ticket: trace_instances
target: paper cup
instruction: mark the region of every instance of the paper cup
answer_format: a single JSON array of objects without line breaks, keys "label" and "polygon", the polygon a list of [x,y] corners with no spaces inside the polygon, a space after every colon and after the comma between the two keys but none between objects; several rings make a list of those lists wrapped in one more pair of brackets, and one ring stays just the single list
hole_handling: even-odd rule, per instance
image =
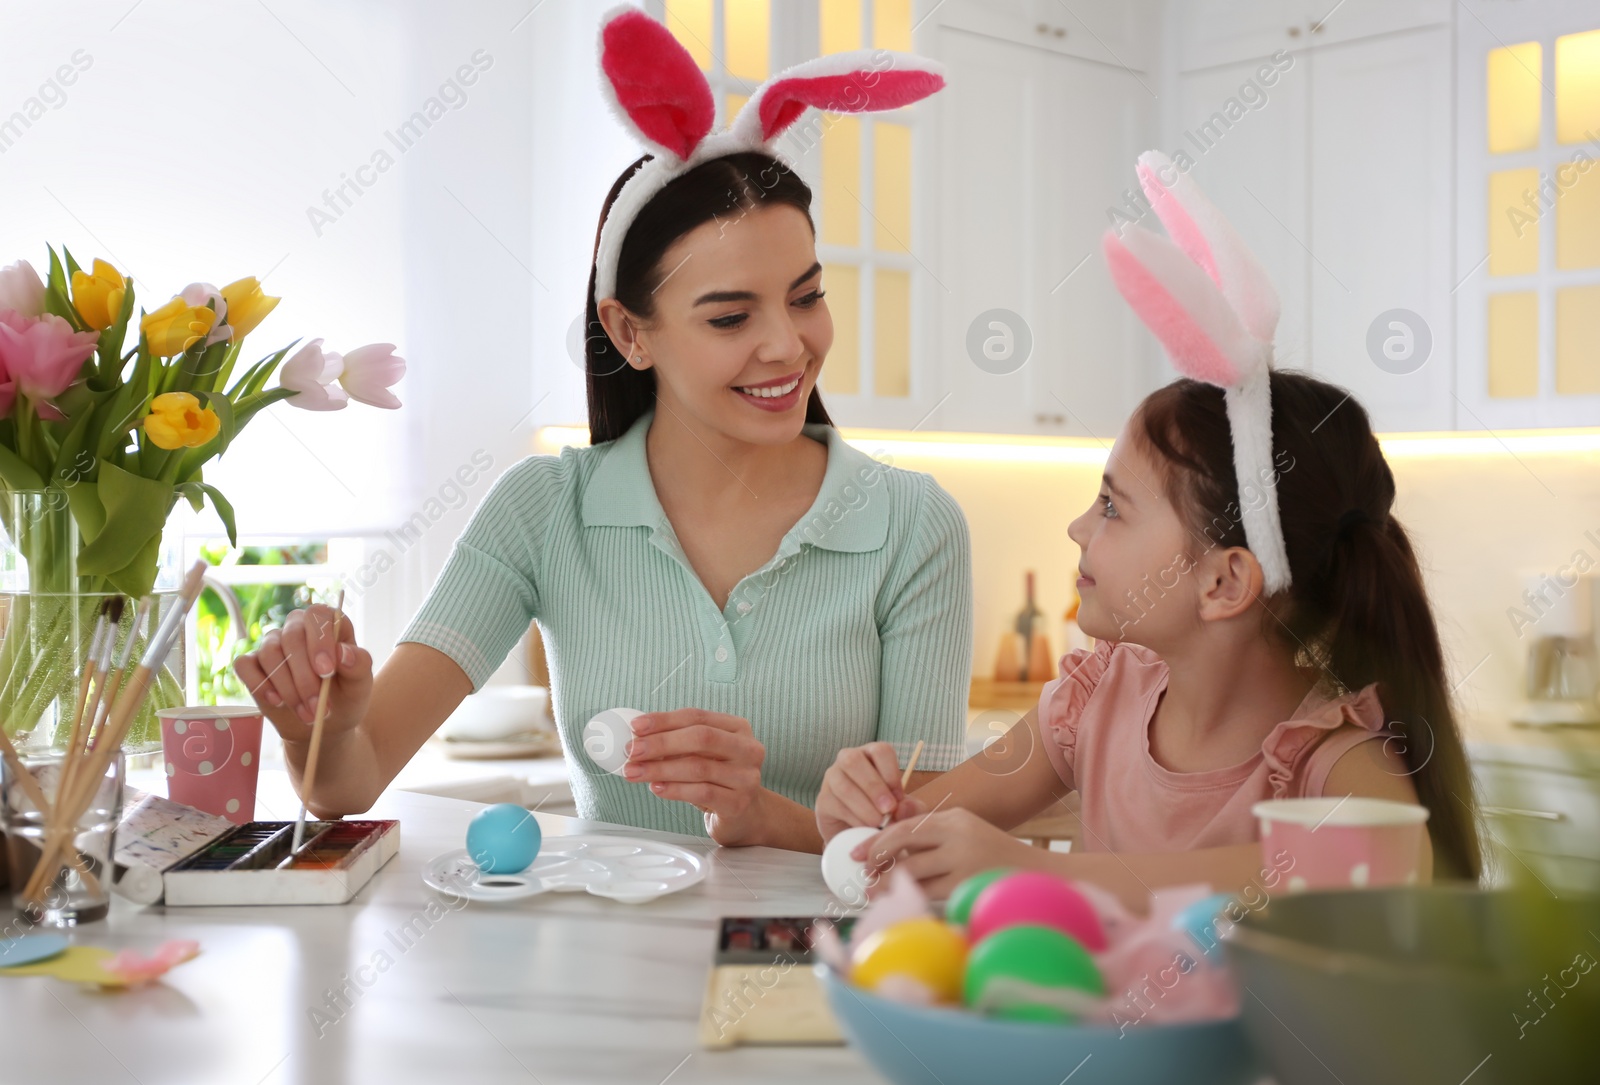
[{"label": "paper cup", "polygon": [[1264,867],[1285,871],[1287,891],[1293,893],[1313,889],[1341,889],[1415,884],[1419,879],[1422,840],[1429,811],[1420,805],[1357,797],[1323,797],[1262,801],[1253,805],[1252,812],[1259,820]]},{"label": "paper cup", "polygon": [[247,706],[189,706],[158,710],[161,726],[165,770],[170,800],[243,824],[253,820],[264,717],[259,708]]}]

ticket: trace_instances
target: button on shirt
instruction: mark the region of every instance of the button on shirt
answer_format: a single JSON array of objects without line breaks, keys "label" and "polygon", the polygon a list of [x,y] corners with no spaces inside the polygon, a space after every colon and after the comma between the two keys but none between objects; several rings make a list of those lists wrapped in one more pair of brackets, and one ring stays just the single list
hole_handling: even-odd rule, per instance
[{"label": "button on shirt", "polygon": [[582,817],[704,836],[703,814],[690,804],[660,798],[642,784],[600,771],[583,750],[582,728],[596,713],[616,706],[648,711],[700,708],[746,718],[765,749],[762,785],[808,807],[814,805],[824,774],[840,749],[879,740],[892,742],[903,767],[918,739],[926,743],[918,769],[948,771],[963,758],[973,633],[969,536],[959,505],[929,476],[896,468],[848,445],[831,425],[807,424],[804,433],[828,447],[827,467],[817,498],[767,563],[741,580],[720,609],[694,572],[655,493],[644,445],[653,412],[648,412],[615,441],[522,460],[497,481],[455,545],[443,571],[401,640],[427,644],[451,657],[480,689],[533,621],[538,620],[549,656],[553,713],[568,761],[577,808]]}]

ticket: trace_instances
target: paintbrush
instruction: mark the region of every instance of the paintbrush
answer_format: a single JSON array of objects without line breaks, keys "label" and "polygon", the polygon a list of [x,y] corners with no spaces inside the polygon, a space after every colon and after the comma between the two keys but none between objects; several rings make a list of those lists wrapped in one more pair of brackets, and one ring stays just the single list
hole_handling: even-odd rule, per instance
[{"label": "paintbrush", "polygon": [[202,560],[196,562],[185,578],[177,601],[162,621],[135,671],[120,693],[90,751],[85,771],[76,779],[71,793],[59,793],[55,809],[58,831],[53,833],[24,891],[24,899],[37,902],[43,885],[53,879],[62,861],[60,852],[71,840],[70,827],[77,823],[102,784],[111,759],[120,748],[171,648],[181,634],[187,614],[200,592],[207,564]]},{"label": "paintbrush", "polygon": [[337,669],[340,628],[343,614],[344,590],[340,589],[332,631],[335,662],[334,670],[323,678],[315,711],[301,790],[302,800],[293,835],[291,855],[299,854],[303,844],[308,800],[314,786],[324,722],[330,695],[332,681]]},{"label": "paintbrush", "polygon": [[[140,601],[133,623],[104,689],[96,698],[95,712],[91,714],[89,741],[93,743],[95,736],[102,732],[121,685],[126,675],[140,627],[145,624],[146,616],[152,613],[152,599],[146,595]],[[152,625],[150,637],[154,637],[156,631]]]},{"label": "paintbrush", "polygon": [[91,708],[90,689],[92,677],[96,700],[103,694],[117,627],[120,622],[125,602],[123,596],[117,595],[102,602],[92,637],[90,650],[84,664],[75,711],[62,765],[57,795],[69,793],[87,742],[88,734],[84,727],[85,717],[92,724],[95,713]]},{"label": "paintbrush", "polygon": [[[901,787],[903,793],[908,785],[924,744],[923,740],[919,739],[915,747],[902,776]],[[888,827],[892,816],[892,811],[884,815],[880,824],[880,830]]]}]

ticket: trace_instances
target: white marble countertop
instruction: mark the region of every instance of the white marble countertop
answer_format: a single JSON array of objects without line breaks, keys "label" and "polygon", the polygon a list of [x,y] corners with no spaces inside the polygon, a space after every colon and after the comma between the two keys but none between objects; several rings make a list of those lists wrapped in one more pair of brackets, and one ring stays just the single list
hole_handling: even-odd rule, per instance
[{"label": "white marble countertop", "polygon": [[[78,933],[84,944],[148,950],[168,937],[197,939],[202,953],[151,988],[104,994],[46,977],[0,977],[0,1079],[9,1082],[247,1085],[362,1082],[624,1082],[647,1085],[734,1081],[883,1082],[848,1046],[701,1049],[695,1036],[719,916],[738,914],[824,914],[833,900],[821,880],[816,856],[765,848],[719,849],[697,839],[536,813],[546,835],[603,832],[670,839],[707,855],[711,869],[702,884],[648,904],[630,906],[583,894],[550,894],[506,904],[463,903],[425,887],[420,871],[432,857],[461,846],[475,802],[391,789],[367,815],[401,820],[401,850],[351,903],[342,906],[139,908],[117,897],[109,918]],[[288,781],[263,772],[264,804],[282,806]],[[329,1002],[329,990],[363,976],[346,1010]],[[390,938],[420,914],[426,928],[406,949]],[[438,920],[425,925],[430,901]],[[318,1026],[313,1009],[331,1018]]]}]

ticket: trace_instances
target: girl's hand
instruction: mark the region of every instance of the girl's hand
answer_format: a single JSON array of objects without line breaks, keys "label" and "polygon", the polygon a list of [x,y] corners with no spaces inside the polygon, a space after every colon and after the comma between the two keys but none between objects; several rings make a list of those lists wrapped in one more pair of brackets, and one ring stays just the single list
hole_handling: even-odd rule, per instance
[{"label": "girl's hand", "polygon": [[324,739],[354,728],[362,719],[372,695],[373,677],[371,654],[356,645],[354,629],[347,615],[339,621],[338,643],[333,640],[334,609],[320,604],[290,613],[281,629],[267,632],[255,650],[236,658],[233,669],[284,740],[287,755],[295,765],[302,763],[324,675],[334,675],[324,730]]},{"label": "girl's hand", "polygon": [[662,798],[692,803],[704,813],[707,831],[720,845],[748,844],[758,837],[761,827],[761,808],[768,793],[760,782],[765,750],[745,718],[692,708],[640,715],[632,723],[634,738],[627,743],[629,757],[622,774],[629,781],[649,783],[652,792]]},{"label": "girl's hand", "polygon": [[909,816],[921,807],[904,807],[907,800],[900,783],[902,774],[892,745],[881,741],[839,751],[832,766],[826,772],[815,806],[817,826],[824,843],[846,827],[880,825],[886,815]]},{"label": "girl's hand", "polygon": [[908,799],[901,806],[900,817],[884,831],[858,845],[851,856],[868,864],[869,898],[887,889],[887,872],[898,865],[912,874],[931,901],[946,900],[960,882],[973,875],[996,867],[1032,868],[1039,864],[1040,851],[962,807],[930,811],[920,800]]}]

